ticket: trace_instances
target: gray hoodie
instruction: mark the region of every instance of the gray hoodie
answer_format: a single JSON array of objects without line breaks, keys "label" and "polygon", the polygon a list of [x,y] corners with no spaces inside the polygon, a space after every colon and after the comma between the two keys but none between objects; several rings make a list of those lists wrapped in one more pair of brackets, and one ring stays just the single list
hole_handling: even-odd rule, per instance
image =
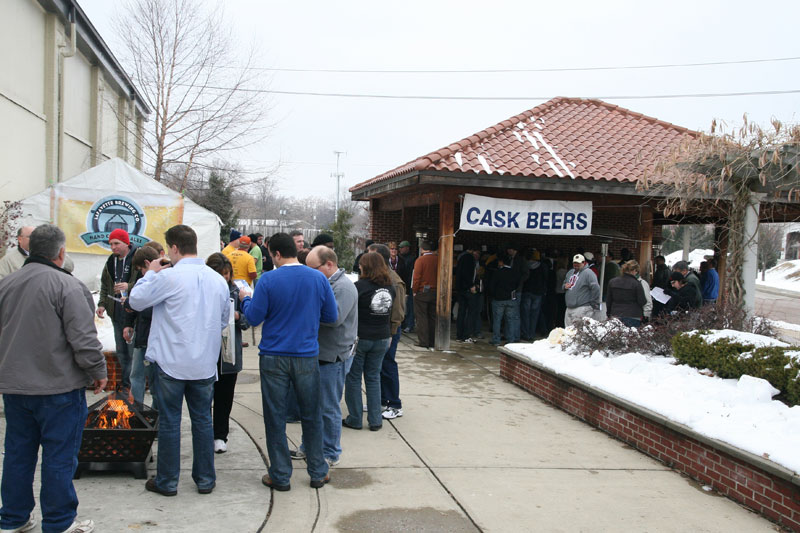
[{"label": "gray hoodie", "polygon": [[358,293],[354,284],[344,273],[344,269],[340,269],[329,278],[329,282],[333,291],[337,305],[338,319],[332,323],[321,323],[318,335],[320,361],[331,362],[342,361],[347,359],[357,335],[358,325]]},{"label": "gray hoodie", "polygon": [[[596,275],[588,266],[584,266],[581,270],[576,272],[575,269],[570,269],[567,273],[564,280],[565,296],[565,300],[567,308],[575,308],[585,306],[590,306],[595,309],[599,309],[600,297],[600,287]],[[576,278],[572,287],[568,287],[574,275]]]}]

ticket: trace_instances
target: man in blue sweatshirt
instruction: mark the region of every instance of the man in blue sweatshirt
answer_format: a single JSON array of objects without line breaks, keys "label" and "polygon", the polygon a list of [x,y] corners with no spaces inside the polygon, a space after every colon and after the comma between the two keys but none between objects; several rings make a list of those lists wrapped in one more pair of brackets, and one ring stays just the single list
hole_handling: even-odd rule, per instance
[{"label": "man in blue sweatshirt", "polygon": [[251,299],[244,291],[240,292],[241,307],[249,323],[255,326],[263,323],[259,352],[263,412],[270,465],[268,473],[262,477],[262,484],[279,491],[289,491],[292,471],[291,459],[286,436],[286,400],[289,383],[293,385],[300,411],[307,466],[312,488],[321,488],[329,481],[328,468],[322,449],[322,422],[320,404],[320,385],[318,332],[320,323],[332,323],[338,319],[337,304],[328,279],[324,274],[299,263],[295,243],[287,233],[277,233],[270,238],[268,247],[276,269],[263,274]]}]

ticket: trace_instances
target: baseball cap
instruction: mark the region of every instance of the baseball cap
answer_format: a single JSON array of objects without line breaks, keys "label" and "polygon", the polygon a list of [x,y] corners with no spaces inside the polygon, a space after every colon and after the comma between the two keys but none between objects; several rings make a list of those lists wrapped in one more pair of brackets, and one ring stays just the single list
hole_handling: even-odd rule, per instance
[{"label": "baseball cap", "polygon": [[241,236],[239,239],[240,245],[245,244],[243,245],[247,245],[251,244],[251,240],[249,236]]},{"label": "baseball cap", "polygon": [[402,241],[401,241],[398,246],[399,248],[406,247],[410,247],[410,242],[406,240]]},{"label": "baseball cap", "polygon": [[576,254],[573,258],[573,263],[584,263],[585,261],[585,259],[583,255],[581,254]]}]

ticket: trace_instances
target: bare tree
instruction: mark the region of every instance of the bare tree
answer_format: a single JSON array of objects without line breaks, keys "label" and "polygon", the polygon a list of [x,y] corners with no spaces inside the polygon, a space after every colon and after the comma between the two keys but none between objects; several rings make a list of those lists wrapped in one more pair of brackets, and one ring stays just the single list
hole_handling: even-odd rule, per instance
[{"label": "bare tree", "polygon": [[784,224],[760,224],[759,228],[758,247],[758,268],[761,272],[761,280],[765,281],[765,274],[766,270],[775,266],[780,256],[781,247],[786,225]]},{"label": "bare tree", "polygon": [[215,170],[208,161],[226,151],[259,141],[266,135],[266,126],[262,123],[268,109],[262,92],[257,91],[256,71],[250,68],[253,57],[252,52],[242,61],[238,60],[230,29],[225,22],[219,4],[213,8],[194,0],[128,0],[124,16],[117,18],[116,25],[127,49],[127,62],[154,115],[142,139],[146,164],[152,167],[155,179],[160,181],[167,167],[181,166],[183,174],[174,185],[180,190],[185,189],[193,168],[198,166]]}]

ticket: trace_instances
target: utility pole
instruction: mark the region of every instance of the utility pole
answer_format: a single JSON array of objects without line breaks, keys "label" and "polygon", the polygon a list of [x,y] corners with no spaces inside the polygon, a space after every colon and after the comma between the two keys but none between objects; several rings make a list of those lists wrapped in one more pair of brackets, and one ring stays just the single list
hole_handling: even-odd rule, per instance
[{"label": "utility pole", "polygon": [[330,175],[336,179],[336,186],[335,209],[335,221],[338,221],[338,217],[340,198],[340,181],[344,174],[340,173],[339,169],[340,157],[347,154],[343,151],[334,151],[337,160],[336,167],[336,173]]}]

